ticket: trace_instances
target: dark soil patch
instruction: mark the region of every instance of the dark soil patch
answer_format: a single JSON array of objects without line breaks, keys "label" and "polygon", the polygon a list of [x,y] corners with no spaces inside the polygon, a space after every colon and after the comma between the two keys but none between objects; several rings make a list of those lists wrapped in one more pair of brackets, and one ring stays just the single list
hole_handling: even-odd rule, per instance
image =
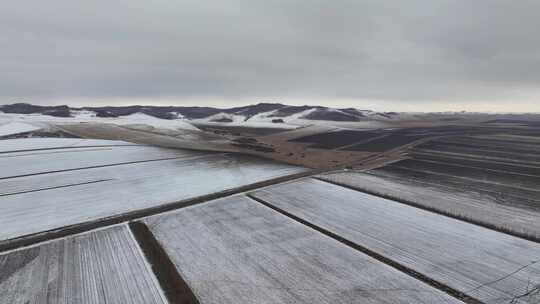
[{"label": "dark soil patch", "polygon": [[282,128],[264,128],[256,127],[234,126],[226,126],[210,125],[196,124],[196,127],[202,130],[209,132],[213,132],[219,134],[227,134],[239,136],[245,135],[249,135],[262,136],[279,133],[281,132],[290,131],[290,129]]},{"label": "dark soil patch", "polygon": [[394,149],[399,147],[427,137],[427,135],[421,135],[411,136],[400,134],[392,134],[382,138],[371,141],[366,143],[362,143],[346,148],[346,150],[353,151],[379,152],[382,152]]},{"label": "dark soil patch", "polygon": [[311,148],[329,149],[333,149],[348,145],[353,144],[357,142],[367,140],[381,135],[377,132],[364,131],[350,130],[344,130],[342,131],[330,132],[311,135],[290,140],[292,142],[309,143]]}]

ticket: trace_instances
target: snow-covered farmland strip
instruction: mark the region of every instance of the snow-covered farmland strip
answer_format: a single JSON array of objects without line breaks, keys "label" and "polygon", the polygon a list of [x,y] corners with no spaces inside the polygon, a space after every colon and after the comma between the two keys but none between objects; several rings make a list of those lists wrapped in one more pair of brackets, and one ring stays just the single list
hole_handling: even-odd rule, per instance
[{"label": "snow-covered farmland strip", "polygon": [[[365,247],[385,257],[486,303],[495,304],[507,304],[515,298],[526,293],[528,288],[540,284],[540,261],[540,244],[522,239],[396,202],[313,179],[305,179],[300,181],[283,184],[255,192],[256,197],[276,207],[345,239]],[[527,303],[518,301],[514,303]]]},{"label": "snow-covered farmland strip", "polygon": [[432,287],[408,276],[378,261],[282,215],[244,196],[233,196],[146,219],[145,222],[173,261],[178,271],[202,304],[211,303],[314,303],[384,303],[388,304],[407,303],[460,303],[459,301]]},{"label": "snow-covered farmland strip", "polygon": [[137,144],[122,141],[104,140],[84,139],[68,138],[22,138],[18,139],[8,139],[0,141],[0,153],[21,152],[25,152],[57,149],[70,148],[93,147],[127,146],[133,146]]},{"label": "snow-covered farmland strip", "polygon": [[35,303],[130,303],[136,304],[159,303],[167,303],[154,275],[151,271],[131,233],[126,226],[116,226],[107,229],[85,234],[79,235],[0,255],[0,303],[20,304]]},{"label": "snow-covered farmland strip", "polygon": [[0,155],[0,167],[2,170],[0,173],[0,179],[29,175],[40,174],[51,172],[82,169],[91,167],[108,166],[138,162],[179,158],[185,158],[208,155],[211,153],[172,149],[165,149],[156,147],[142,146],[116,146],[112,147],[73,149],[67,149],[55,150],[54,153],[5,153]]},{"label": "snow-covered farmland strip", "polygon": [[432,183],[434,179],[420,180],[415,180],[409,177],[404,177],[372,173],[341,173],[322,175],[318,178],[384,197],[390,198],[402,202],[475,223],[525,238],[540,240],[540,210],[531,209],[532,204],[540,204],[534,201],[525,206],[526,199],[518,198],[505,199],[506,205],[498,196],[472,191],[468,191],[447,185]]},{"label": "snow-covered farmland strip", "polygon": [[[0,181],[0,193],[13,195],[0,196],[0,240],[4,240],[76,224],[117,216],[122,214],[200,197],[298,173],[305,172],[304,168],[296,167],[252,157],[223,154],[211,154],[206,156],[140,163],[37,175],[4,180]],[[25,166],[32,167],[32,163]],[[98,180],[102,182],[90,183]]]},{"label": "snow-covered farmland strip", "polygon": [[6,124],[0,125],[0,136],[4,136],[22,133],[34,131],[42,128],[31,124],[19,122],[11,122]]}]

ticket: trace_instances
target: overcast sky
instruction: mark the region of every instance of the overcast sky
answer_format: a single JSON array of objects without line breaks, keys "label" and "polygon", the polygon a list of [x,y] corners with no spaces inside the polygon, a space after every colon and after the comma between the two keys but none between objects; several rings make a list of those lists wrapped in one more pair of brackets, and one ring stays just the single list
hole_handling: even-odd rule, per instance
[{"label": "overcast sky", "polygon": [[540,0],[406,0],[288,0],[95,0],[83,1],[63,0],[3,1],[0,7],[0,103],[27,102],[38,104],[105,105],[156,104],[230,106],[266,101],[293,104],[315,104],[402,111],[431,111],[454,110],[485,111],[540,111]]}]

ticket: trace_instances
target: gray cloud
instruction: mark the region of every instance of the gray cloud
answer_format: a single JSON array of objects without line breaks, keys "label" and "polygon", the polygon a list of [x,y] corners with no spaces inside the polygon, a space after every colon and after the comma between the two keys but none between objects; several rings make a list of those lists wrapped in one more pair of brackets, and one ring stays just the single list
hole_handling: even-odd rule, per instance
[{"label": "gray cloud", "polygon": [[117,100],[156,102],[235,103],[248,100],[252,102],[263,100],[307,102],[359,106],[380,104],[387,108],[406,109],[411,105],[428,110],[452,108],[476,109],[491,104],[497,109],[540,111],[540,41],[538,37],[540,1],[477,0],[404,1],[364,0],[347,1],[301,0],[225,0],[221,1],[187,0],[97,0],[80,2],[64,0],[36,1],[19,0],[3,4],[0,10],[0,97],[2,104],[21,99],[35,103],[68,102],[82,99],[92,103],[113,103]]}]

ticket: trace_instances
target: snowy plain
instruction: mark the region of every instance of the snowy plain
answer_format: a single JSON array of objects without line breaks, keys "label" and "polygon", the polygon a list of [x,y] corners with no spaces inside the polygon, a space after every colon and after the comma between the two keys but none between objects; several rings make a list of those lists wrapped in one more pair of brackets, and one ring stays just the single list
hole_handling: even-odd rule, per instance
[{"label": "snowy plain", "polygon": [[511,302],[517,297],[526,293],[529,287],[540,284],[540,244],[522,239],[389,200],[345,188],[314,179],[304,179],[299,181],[282,184],[253,192],[256,197],[278,208],[362,246],[464,293],[490,304],[526,303],[524,299]]},{"label": "snowy plain", "polygon": [[363,254],[286,217],[242,195],[238,195],[147,218],[145,222],[171,258],[179,273],[186,281],[202,304],[217,303],[227,304],[322,303],[348,304],[352,303],[387,304],[416,303],[420,304],[461,303],[452,297]]}]

